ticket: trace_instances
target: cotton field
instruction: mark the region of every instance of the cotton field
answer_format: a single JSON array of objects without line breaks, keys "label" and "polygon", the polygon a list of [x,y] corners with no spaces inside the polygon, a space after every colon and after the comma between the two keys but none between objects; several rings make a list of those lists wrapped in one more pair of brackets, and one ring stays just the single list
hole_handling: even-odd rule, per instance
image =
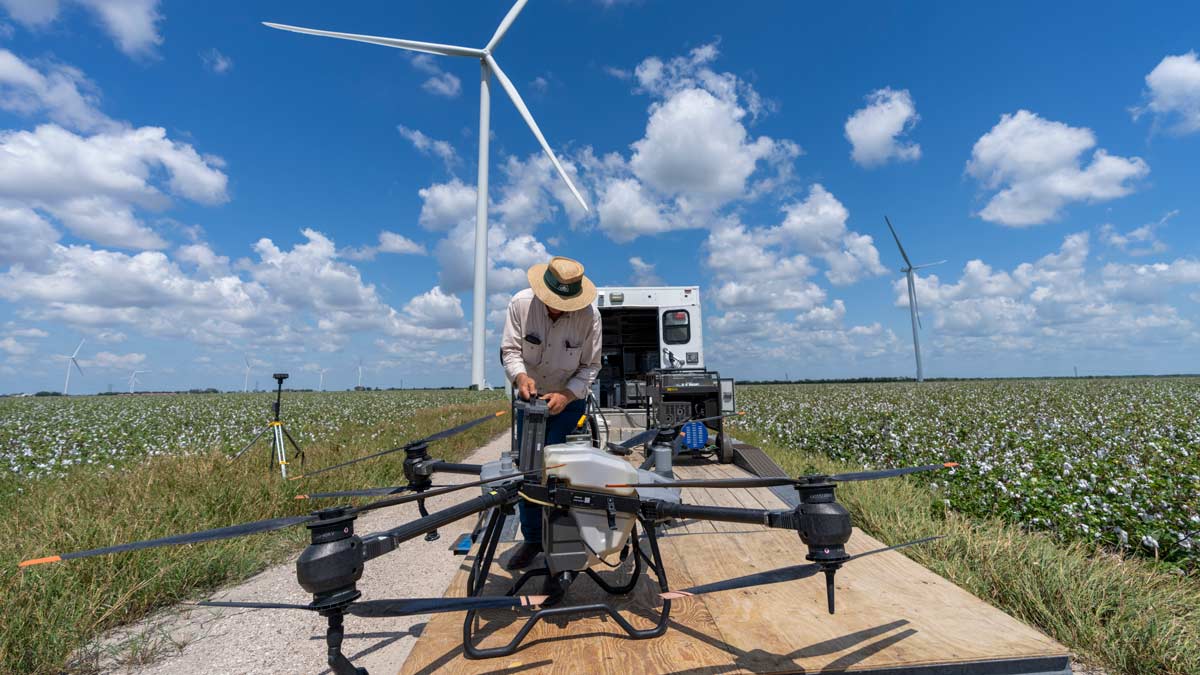
[{"label": "cotton field", "polygon": [[950,507],[973,514],[1001,517],[1070,538],[1089,540],[1194,567],[1200,556],[1200,379],[1185,378],[1001,381],[833,385],[752,386],[739,389],[739,404],[748,412],[743,422],[780,446],[819,452],[855,464],[876,468],[947,461],[959,461],[959,469],[920,476]]},{"label": "cotton field", "polygon": [[[271,419],[274,392],[242,394],[209,394],[16,398],[0,399],[0,486],[18,491],[23,480],[59,476],[72,467],[84,465],[107,471],[152,455],[198,453],[214,449],[234,453]],[[418,410],[504,397],[501,392],[431,391],[284,393],[282,420],[300,445],[337,438],[342,442],[371,446],[404,438],[380,438],[382,423],[399,424],[400,431]],[[388,432],[396,435],[395,425]]]}]

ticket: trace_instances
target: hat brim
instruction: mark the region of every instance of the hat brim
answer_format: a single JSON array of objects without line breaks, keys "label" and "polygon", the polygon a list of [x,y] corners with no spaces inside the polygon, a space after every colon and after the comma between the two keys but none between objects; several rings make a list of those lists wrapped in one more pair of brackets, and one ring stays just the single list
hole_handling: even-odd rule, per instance
[{"label": "hat brim", "polygon": [[592,304],[596,297],[597,293],[594,283],[585,276],[582,278],[580,294],[572,297],[563,297],[552,291],[545,283],[544,277],[549,263],[540,263],[532,266],[527,272],[527,279],[536,297],[548,307],[565,312],[577,311]]}]

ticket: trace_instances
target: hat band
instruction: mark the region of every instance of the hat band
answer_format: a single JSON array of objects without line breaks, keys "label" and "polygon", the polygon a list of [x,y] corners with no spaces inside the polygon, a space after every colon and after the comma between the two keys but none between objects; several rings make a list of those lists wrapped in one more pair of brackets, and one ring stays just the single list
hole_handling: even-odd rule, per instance
[{"label": "hat band", "polygon": [[545,273],[543,279],[547,286],[552,292],[561,297],[573,297],[579,295],[582,290],[582,281],[578,281],[570,284],[562,282],[556,278],[548,267]]}]

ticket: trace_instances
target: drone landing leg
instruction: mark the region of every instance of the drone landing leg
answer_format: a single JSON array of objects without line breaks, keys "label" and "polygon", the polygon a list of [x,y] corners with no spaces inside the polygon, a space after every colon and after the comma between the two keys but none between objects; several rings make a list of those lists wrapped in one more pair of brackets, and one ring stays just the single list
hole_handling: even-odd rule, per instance
[{"label": "drone landing leg", "polygon": [[[535,625],[544,618],[557,616],[600,612],[606,614],[632,639],[647,639],[663,635],[667,631],[671,604],[671,600],[664,600],[659,619],[654,627],[646,629],[638,629],[611,607],[601,603],[545,608],[537,611],[529,617],[509,643],[493,648],[479,648],[474,637],[476,610],[467,611],[463,627],[463,643],[464,655],[471,659],[492,658],[514,654]],[[642,520],[641,524],[649,539],[651,555],[647,556],[635,545],[635,554],[646,560],[654,571],[663,593],[669,589],[653,523]],[[482,555],[473,566],[472,575],[480,592],[492,561],[488,555],[485,566]],[[547,569],[526,572],[517,583],[522,584],[529,577],[549,574]],[[493,531],[489,525],[485,540],[490,536],[499,541],[500,529]],[[485,541],[481,546],[481,551],[488,549],[494,551],[495,544]],[[468,593],[473,596],[479,593]]]}]

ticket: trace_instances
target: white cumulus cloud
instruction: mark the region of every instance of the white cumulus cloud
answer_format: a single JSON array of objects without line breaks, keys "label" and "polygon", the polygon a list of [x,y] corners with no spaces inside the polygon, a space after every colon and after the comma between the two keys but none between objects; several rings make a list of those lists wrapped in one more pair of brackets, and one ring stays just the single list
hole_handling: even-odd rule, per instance
[{"label": "white cumulus cloud", "polygon": [[907,135],[920,119],[909,91],[884,88],[872,92],[866,97],[867,105],[853,113],[845,122],[845,135],[852,145],[852,159],[863,167],[876,167],[891,161],[916,161],[921,155],[920,145],[914,142],[905,141],[901,137]]},{"label": "white cumulus cloud", "polygon": [[1147,89],[1145,95],[1146,101],[1144,105],[1133,110],[1135,119],[1147,111],[1162,120],[1172,132],[1186,134],[1200,131],[1200,60],[1194,50],[1183,54],[1166,56],[1145,78]]},{"label": "white cumulus cloud", "polygon": [[1015,113],[1003,115],[1000,121],[976,142],[966,169],[985,190],[996,191],[979,214],[985,220],[1013,227],[1022,227],[1045,223],[1058,217],[1064,207],[1073,202],[1095,202],[1111,200],[1133,193],[1135,181],[1146,176],[1150,169],[1142,158],[1111,155],[1104,149],[1095,149],[1085,166],[1082,155],[1096,146],[1096,138],[1091,130],[1044,119],[1032,112],[1021,110]]}]

